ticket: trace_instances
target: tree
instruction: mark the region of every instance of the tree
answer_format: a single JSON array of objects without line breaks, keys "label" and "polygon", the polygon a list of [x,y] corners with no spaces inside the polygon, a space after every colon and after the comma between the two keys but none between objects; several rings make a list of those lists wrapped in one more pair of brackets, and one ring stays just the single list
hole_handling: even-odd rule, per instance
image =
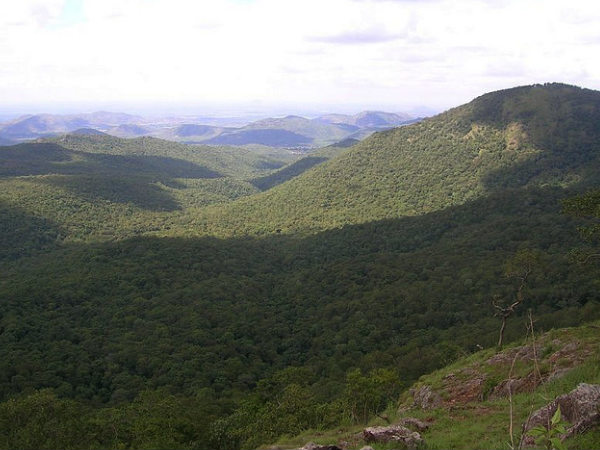
[{"label": "tree", "polygon": [[514,255],[506,264],[505,273],[507,277],[516,279],[518,283],[515,295],[510,304],[501,304],[497,297],[492,300],[492,304],[496,311],[494,315],[501,318],[501,327],[499,332],[498,347],[502,347],[503,343],[504,333],[506,326],[507,319],[514,314],[515,310],[524,300],[524,292],[528,279],[532,272],[535,264],[539,259],[537,253],[531,250],[521,250]]},{"label": "tree", "polygon": [[367,375],[363,375],[360,369],[354,369],[347,373],[345,395],[353,423],[367,423],[370,415],[376,414],[386,407],[388,402],[392,400],[397,394],[396,390],[400,383],[398,376],[394,371],[387,369],[377,369],[373,370]]}]

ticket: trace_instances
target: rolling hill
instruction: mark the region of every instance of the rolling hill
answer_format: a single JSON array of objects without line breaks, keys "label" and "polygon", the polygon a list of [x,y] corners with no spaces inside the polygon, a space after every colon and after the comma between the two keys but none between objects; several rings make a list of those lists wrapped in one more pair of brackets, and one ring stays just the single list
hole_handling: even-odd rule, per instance
[{"label": "rolling hill", "polygon": [[354,116],[338,115],[327,115],[312,119],[292,115],[281,118],[272,118],[260,120],[241,128],[225,132],[206,142],[210,144],[222,144],[235,145],[258,144],[271,146],[296,147],[319,147],[333,144],[348,138],[363,138],[378,130],[389,128],[410,122],[411,118],[407,115],[400,115],[389,113],[371,111],[360,113]]},{"label": "rolling hill", "polygon": [[121,113],[101,112],[67,115],[45,114],[31,115],[20,117],[12,121],[0,125],[0,136],[14,141],[25,140],[61,133],[71,132],[81,128],[85,128],[106,129],[112,126],[116,126],[126,124],[131,124],[140,120],[139,117]]},{"label": "rolling hill", "polygon": [[[228,130],[232,127],[221,127],[208,125],[188,124],[182,124],[174,129],[172,132],[171,140],[176,140],[187,143],[200,143],[216,137]],[[163,134],[164,138],[168,138],[169,134]]]},{"label": "rolling hill", "polygon": [[125,138],[130,138],[135,137],[146,136],[150,134],[151,130],[148,128],[135,124],[121,124],[106,130],[106,134],[118,137]]},{"label": "rolling hill", "polygon": [[107,134],[93,128],[81,128],[75,130],[71,132],[71,134],[80,135],[105,135]]},{"label": "rolling hill", "polygon": [[147,119],[122,113],[96,112],[85,114],[62,115],[42,114],[25,116],[0,125],[0,140],[11,143],[73,132],[84,128],[97,130],[117,137],[128,138],[148,136],[179,142],[208,144],[213,145],[260,145],[274,147],[313,148],[334,143],[349,137],[361,139],[375,131],[410,122],[411,118],[407,116],[381,112],[364,112],[353,116],[333,115],[312,119],[296,116],[262,119],[241,127],[219,126],[196,123],[181,123],[183,119],[175,117]]},{"label": "rolling hill", "polygon": [[512,191],[519,192],[537,187],[560,188],[583,186],[597,183],[600,145],[600,96],[598,92],[557,84],[512,89],[487,94],[468,104],[410,126],[377,133],[336,158],[270,191],[198,218],[198,227],[205,219],[209,227],[222,221],[238,221],[241,227],[251,231],[253,223],[260,223],[259,228],[287,230],[291,232],[323,229],[390,218],[419,215],[462,204],[495,193]]},{"label": "rolling hill", "polygon": [[[107,240],[122,238],[168,227],[168,223],[188,208],[229,201],[238,197],[255,193],[257,189],[247,180],[270,173],[299,157],[291,152],[274,149],[236,149],[225,147],[191,146],[151,138],[123,139],[101,134],[81,134],[77,133],[3,148],[0,152],[0,208],[8,222],[4,228],[0,257],[22,255],[70,241]],[[49,232],[47,225],[52,223],[53,232]],[[30,223],[46,224],[37,228]],[[50,234],[55,238],[48,240]]]},{"label": "rolling hill", "polygon": [[[559,84],[520,87],[486,94],[474,101],[416,124],[377,133],[348,149],[321,149],[324,161],[302,159],[274,162],[273,148],[260,150],[193,147],[149,138],[126,140],[104,136],[64,136],[33,144],[0,148],[4,160],[0,194],[1,257],[0,309],[0,423],[17,423],[12,434],[0,431],[0,443],[26,435],[61,448],[169,448],[224,449],[255,448],[302,432],[356,425],[357,394],[366,395],[372,417],[421,377],[481,348],[494,347],[500,324],[490,300],[510,302],[520,285],[513,274],[526,256],[531,271],[523,291],[525,301],[507,323],[506,341],[523,337],[527,311],[534,315],[536,330],[577,325],[600,317],[597,263],[576,264],[570,252],[583,244],[577,228],[591,221],[562,213],[561,201],[599,186],[600,92]],[[227,200],[201,202],[207,189]],[[268,190],[261,192],[249,183],[261,178]],[[49,428],[48,414],[61,419]]]},{"label": "rolling hill", "polygon": [[272,146],[303,147],[316,147],[333,143],[342,139],[358,129],[358,127],[348,127],[332,124],[328,124],[298,116],[288,116],[281,118],[270,118],[257,121],[239,129],[225,133],[207,142],[213,144],[233,144],[237,145],[254,144],[259,144]]},{"label": "rolling hill", "polygon": [[236,145],[240,146],[249,145],[261,145],[273,147],[309,147],[313,142],[311,138],[285,129],[249,129],[223,134],[208,140],[207,143],[211,145]]},{"label": "rolling hill", "polygon": [[405,113],[398,114],[379,111],[364,111],[355,115],[331,114],[318,117],[316,120],[324,123],[337,124],[344,124],[357,127],[357,128],[388,128],[402,125],[414,118]]},{"label": "rolling hill", "polygon": [[215,147],[204,145],[188,145],[150,137],[142,137],[131,139],[125,139],[107,135],[93,136],[80,136],[73,134],[68,134],[57,137],[48,138],[43,141],[57,144],[67,149],[89,153],[129,156],[151,156],[175,158],[206,166],[217,172],[227,176],[244,179],[259,175],[264,175],[265,171],[277,169],[298,158],[296,154],[284,149],[258,148],[257,147],[244,149],[223,146]]}]

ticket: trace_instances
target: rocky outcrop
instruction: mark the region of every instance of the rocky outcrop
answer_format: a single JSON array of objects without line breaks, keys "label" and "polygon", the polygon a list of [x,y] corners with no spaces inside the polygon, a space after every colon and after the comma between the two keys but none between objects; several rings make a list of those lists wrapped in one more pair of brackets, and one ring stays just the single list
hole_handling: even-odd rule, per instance
[{"label": "rocky outcrop", "polygon": [[492,391],[489,395],[488,400],[493,400],[524,392],[533,392],[541,382],[541,379],[534,370],[524,377],[504,380],[494,387]]},{"label": "rocky outcrop", "polygon": [[450,373],[443,378],[443,389],[446,394],[446,398],[445,405],[450,406],[459,405],[483,400],[483,388],[485,381],[485,375],[478,370],[474,368],[467,367],[456,374]]},{"label": "rocky outcrop", "polygon": [[410,392],[413,397],[413,406],[418,407],[422,409],[430,409],[438,407],[442,405],[442,400],[439,394],[432,390],[430,386],[425,385],[417,389],[411,389]]},{"label": "rocky outcrop", "polygon": [[418,432],[412,431],[407,427],[400,425],[389,425],[391,426],[368,427],[363,432],[363,438],[366,442],[389,443],[400,443],[410,449],[416,448],[423,440]]},{"label": "rocky outcrop", "polygon": [[299,450],[342,450],[341,448],[335,445],[324,445],[316,444],[312,442],[308,442],[303,448]]},{"label": "rocky outcrop", "polygon": [[[548,427],[550,420],[560,405],[562,419],[572,424],[567,429],[567,433],[562,437],[565,438],[577,433],[582,433],[591,427],[600,423],[600,385],[593,385],[581,383],[577,388],[567,394],[557,397],[554,401],[532,413],[528,420],[523,426],[524,436],[531,429],[537,426],[543,426]],[[523,441],[527,445],[531,445],[535,442],[531,436],[526,436]]]}]

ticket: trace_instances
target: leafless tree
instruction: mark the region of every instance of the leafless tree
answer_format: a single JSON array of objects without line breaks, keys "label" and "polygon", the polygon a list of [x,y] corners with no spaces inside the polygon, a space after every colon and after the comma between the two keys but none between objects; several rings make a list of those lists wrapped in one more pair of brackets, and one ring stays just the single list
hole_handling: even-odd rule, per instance
[{"label": "leafless tree", "polygon": [[527,281],[533,270],[534,263],[536,259],[536,255],[530,251],[521,251],[516,254],[507,265],[506,275],[512,278],[516,278],[519,282],[517,290],[514,297],[514,301],[508,305],[501,304],[498,297],[492,298],[492,305],[496,311],[494,315],[501,318],[501,325],[497,347],[502,347],[504,335],[507,319],[514,314],[515,310],[524,300],[524,291]]}]

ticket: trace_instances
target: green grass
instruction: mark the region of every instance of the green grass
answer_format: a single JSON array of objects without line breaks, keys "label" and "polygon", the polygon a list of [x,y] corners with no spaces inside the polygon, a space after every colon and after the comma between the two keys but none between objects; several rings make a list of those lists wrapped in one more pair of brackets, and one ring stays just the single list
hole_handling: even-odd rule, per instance
[{"label": "green grass", "polygon": [[[412,397],[407,389],[399,398],[399,407],[390,407],[386,412],[393,423],[403,417],[414,417],[430,423],[430,428],[421,434],[425,441],[421,448],[434,450],[449,449],[510,449],[510,406],[508,398],[499,398],[492,401],[473,402],[424,410],[412,407]],[[535,391],[515,394],[512,398],[513,406],[513,439],[517,446],[521,437],[521,426],[527,419],[530,412],[544,406],[558,396],[570,392],[580,383],[600,384],[600,321],[579,327],[552,330],[538,337],[538,344],[544,348],[551,347],[557,338],[564,344],[579,343],[575,353],[585,354],[589,350],[591,355],[563,376],[552,381],[539,385]],[[493,373],[505,379],[509,377],[510,363],[496,366],[491,370],[487,360],[497,352],[487,349],[458,360],[449,366],[422,377],[413,387],[428,385],[437,390],[442,389],[443,378],[449,374],[475,368],[489,376]],[[365,426],[352,426],[317,432],[309,431],[293,438],[288,437],[278,441],[277,445],[287,448],[298,447],[310,441],[323,444],[346,442],[353,443],[348,448],[359,448],[367,443],[357,438]],[[570,449],[597,449],[600,444],[600,427],[569,439],[565,443]],[[533,360],[527,364],[522,362],[518,372],[513,372],[513,378],[534,370]],[[506,346],[505,351],[530,343],[522,339]],[[394,445],[370,444],[377,450],[395,447]],[[370,421],[369,426],[386,425],[380,418]],[[540,364],[553,353],[547,351],[546,355],[540,355]]]}]

